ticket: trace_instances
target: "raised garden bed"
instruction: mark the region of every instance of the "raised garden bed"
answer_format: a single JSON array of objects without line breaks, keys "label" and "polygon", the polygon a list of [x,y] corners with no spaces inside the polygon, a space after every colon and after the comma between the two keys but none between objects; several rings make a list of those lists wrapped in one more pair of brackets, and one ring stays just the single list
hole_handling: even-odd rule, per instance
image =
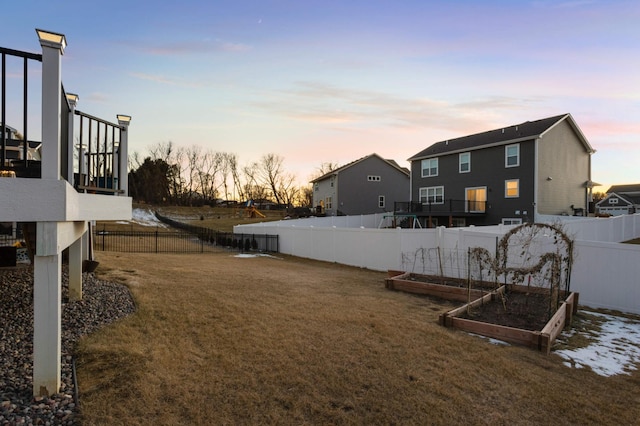
[{"label": "raised garden bed", "polygon": [[389,277],[385,282],[385,288],[410,293],[419,294],[451,300],[466,302],[470,300],[474,300],[490,292],[495,286],[489,283],[483,285],[469,290],[465,281],[461,279],[445,277],[437,277],[426,275],[397,271],[389,271]]},{"label": "raised garden bed", "polygon": [[544,319],[549,318],[548,289],[513,285],[504,285],[495,290],[490,291],[465,288],[464,280],[435,277],[428,278],[440,283],[428,282],[427,276],[396,271],[389,271],[389,277],[385,283],[386,288],[401,291],[460,301],[472,301],[439,316],[438,324],[528,347],[549,354],[553,343],[564,327],[570,324],[578,306],[578,293],[569,293],[548,322]]}]

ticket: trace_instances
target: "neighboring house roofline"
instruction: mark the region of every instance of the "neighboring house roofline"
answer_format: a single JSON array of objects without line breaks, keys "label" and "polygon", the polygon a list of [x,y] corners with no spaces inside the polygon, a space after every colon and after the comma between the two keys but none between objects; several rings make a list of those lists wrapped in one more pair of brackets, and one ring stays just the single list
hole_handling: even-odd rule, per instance
[{"label": "neighboring house roofline", "polygon": [[640,194],[640,184],[623,184],[621,185],[613,185],[605,192],[608,193],[636,193]]},{"label": "neighboring house roofline", "polygon": [[336,176],[342,171],[355,165],[363,161],[372,157],[376,157],[385,162],[394,168],[406,175],[410,177],[410,171],[406,168],[400,166],[393,160],[388,160],[383,158],[379,155],[375,153],[371,154],[353,161],[335,169],[321,176],[310,181],[310,183],[314,183],[322,181],[332,176]]},{"label": "neighboring house roofline", "polygon": [[501,128],[435,143],[407,160],[413,161],[437,157],[443,155],[447,155],[471,151],[496,146],[508,145],[524,141],[542,138],[544,135],[561,122],[566,120],[575,132],[588,153],[592,154],[596,152],[591,146],[579,128],[571,115],[569,113],[534,121],[529,121],[507,127]]}]

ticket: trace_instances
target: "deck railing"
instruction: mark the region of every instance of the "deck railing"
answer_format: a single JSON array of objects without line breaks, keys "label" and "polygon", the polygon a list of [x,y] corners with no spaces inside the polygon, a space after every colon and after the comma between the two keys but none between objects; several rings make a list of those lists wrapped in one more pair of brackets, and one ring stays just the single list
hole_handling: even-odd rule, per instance
[{"label": "deck railing", "polygon": [[[0,126],[1,137],[0,156],[0,169],[5,170],[28,169],[33,158],[33,148],[39,145],[39,142],[29,141],[28,113],[29,109],[28,101],[29,97],[29,81],[27,77],[29,72],[29,64],[35,62],[42,63],[42,55],[0,47],[1,63]],[[8,126],[7,121],[7,78],[8,74],[7,65],[7,58],[17,58],[21,62],[22,82],[21,92],[22,100],[17,110],[21,112],[23,130],[20,139],[14,129]],[[19,73],[14,71],[11,75],[16,75]]]},{"label": "deck railing", "polygon": [[124,127],[76,110],[75,114],[78,124],[78,142],[75,146],[75,156],[78,160],[78,170],[74,175],[74,186],[81,191],[104,193],[111,193],[122,192],[121,181],[118,177],[121,159],[119,153],[120,144]]},{"label": "deck railing", "polygon": [[484,214],[486,211],[486,201],[458,200],[450,199],[439,200],[423,202],[394,202],[394,213],[409,213],[427,215],[431,214],[438,215],[463,214]]},{"label": "deck railing", "polygon": [[[74,109],[77,95],[69,94],[61,86],[60,113],[60,175],[80,192],[104,194],[119,194],[126,193],[127,178],[120,175],[127,173],[127,161],[126,144],[121,143],[127,138],[123,133],[127,130],[125,125],[113,123]],[[29,139],[30,130],[33,126],[28,122],[29,111],[33,112],[33,106],[28,104],[31,96],[28,89],[37,82],[30,81],[29,75],[33,74],[28,66],[34,62],[42,63],[42,55],[0,47],[1,62],[0,113],[0,170],[9,171],[17,177],[38,178],[42,177],[41,166],[42,142]],[[15,87],[7,88],[8,76],[12,76],[11,80],[21,80],[20,91]]]}]

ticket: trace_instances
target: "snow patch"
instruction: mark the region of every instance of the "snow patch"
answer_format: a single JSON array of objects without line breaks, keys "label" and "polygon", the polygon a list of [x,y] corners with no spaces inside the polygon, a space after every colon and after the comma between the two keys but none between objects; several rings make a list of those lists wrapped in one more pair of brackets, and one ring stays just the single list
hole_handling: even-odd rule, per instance
[{"label": "snow patch", "polygon": [[155,227],[159,227],[166,228],[167,226],[163,223],[158,220],[153,212],[149,210],[138,208],[134,208],[132,211],[132,221],[120,221],[116,223],[123,224],[127,224],[134,223],[143,226]]},{"label": "snow patch", "polygon": [[[630,370],[636,370],[640,359],[640,321],[630,319],[607,314],[598,313],[589,311],[588,314],[599,318],[601,330],[597,333],[590,333],[589,337],[593,342],[584,348],[556,350],[554,352],[566,360],[565,365],[575,368],[582,368],[587,365],[597,374],[603,376],[611,376],[619,374],[630,374]],[[561,333],[561,337],[568,337],[571,332]]]}]

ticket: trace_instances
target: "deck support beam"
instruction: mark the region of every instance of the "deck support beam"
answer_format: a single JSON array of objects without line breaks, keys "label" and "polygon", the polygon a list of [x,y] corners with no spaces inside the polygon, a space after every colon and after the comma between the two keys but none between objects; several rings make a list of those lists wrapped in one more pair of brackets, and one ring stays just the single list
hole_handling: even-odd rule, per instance
[{"label": "deck support beam", "polygon": [[42,256],[36,255],[34,259],[34,317],[33,390],[34,396],[49,396],[59,392],[60,384],[61,330],[61,257],[59,253],[54,255]]}]

